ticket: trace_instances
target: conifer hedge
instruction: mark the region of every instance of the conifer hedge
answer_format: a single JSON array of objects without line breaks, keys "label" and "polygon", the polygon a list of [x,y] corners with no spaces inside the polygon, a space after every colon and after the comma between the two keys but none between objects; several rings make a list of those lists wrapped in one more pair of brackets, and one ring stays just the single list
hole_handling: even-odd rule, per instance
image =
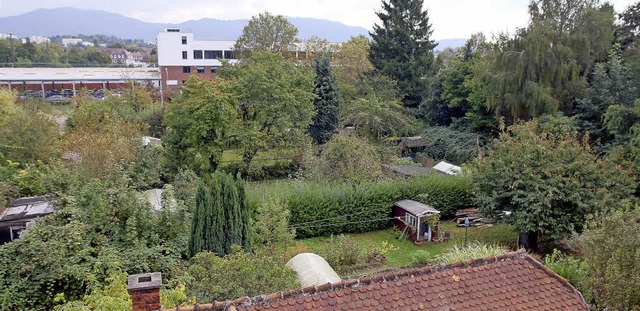
[{"label": "conifer hedge", "polygon": [[[394,202],[404,199],[412,199],[426,203],[441,211],[441,217],[452,216],[457,209],[468,207],[472,205],[469,180],[465,177],[445,177],[438,174],[402,180],[385,181],[376,183],[358,185],[340,184],[299,183],[285,187],[281,187],[270,194],[279,196],[286,202],[291,214],[290,225],[296,229],[296,238],[303,238],[345,233],[358,233],[384,229],[391,226],[390,218]],[[420,195],[426,193],[426,198]],[[253,206],[258,202],[251,202]]]}]

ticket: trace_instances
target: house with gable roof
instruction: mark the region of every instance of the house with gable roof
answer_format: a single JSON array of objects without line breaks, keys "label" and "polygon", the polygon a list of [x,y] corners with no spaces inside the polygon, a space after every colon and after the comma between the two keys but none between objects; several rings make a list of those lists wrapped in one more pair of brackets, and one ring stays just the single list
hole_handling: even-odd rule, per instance
[{"label": "house with gable roof", "polygon": [[[244,297],[232,300],[188,307],[179,307],[171,310],[193,311],[306,310],[485,310],[589,310],[587,303],[581,294],[563,278],[527,254],[524,250],[478,259],[471,259],[449,265],[431,266],[412,268],[367,277],[317,285],[255,297]],[[130,276],[129,292],[133,298],[133,311],[145,311],[156,310],[160,307],[159,294],[161,278],[158,272],[154,274]],[[154,278],[150,275],[155,275],[156,286],[146,286],[137,281],[146,280],[152,283]]]}]

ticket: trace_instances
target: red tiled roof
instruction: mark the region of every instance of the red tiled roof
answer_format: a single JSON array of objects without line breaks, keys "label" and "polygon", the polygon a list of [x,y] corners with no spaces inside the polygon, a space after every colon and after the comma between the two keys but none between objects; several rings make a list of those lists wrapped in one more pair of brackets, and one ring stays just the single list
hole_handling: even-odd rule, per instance
[{"label": "red tiled roof", "polygon": [[590,310],[581,294],[564,279],[522,251],[508,253],[498,256],[466,261],[444,266],[432,266],[414,269],[408,269],[387,274],[304,288],[251,298],[247,297],[229,301],[191,307],[183,307],[170,310],[229,311],[260,310],[430,310]]}]

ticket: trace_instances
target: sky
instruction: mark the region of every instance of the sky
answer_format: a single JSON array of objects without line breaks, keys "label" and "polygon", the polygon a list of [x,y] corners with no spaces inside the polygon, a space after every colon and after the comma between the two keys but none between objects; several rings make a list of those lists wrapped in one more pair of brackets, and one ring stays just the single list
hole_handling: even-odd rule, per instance
[{"label": "sky", "polygon": [[[176,23],[204,18],[212,18],[225,20],[248,19],[262,12],[267,11],[273,14],[294,17],[307,17],[324,19],[340,22],[347,25],[363,27],[370,30],[374,24],[379,22],[374,12],[381,11],[381,0],[207,0],[55,0],[0,0],[0,17],[18,15],[42,8],[51,8],[70,7],[89,10],[99,10],[116,13],[148,22],[169,23]],[[527,8],[529,0],[424,0],[424,6],[428,11],[433,28],[433,39],[469,38],[472,33],[482,32],[488,36],[505,32],[512,33],[517,28],[526,26],[528,21]],[[634,0],[611,0],[617,12],[621,12],[628,6],[634,3]]]}]

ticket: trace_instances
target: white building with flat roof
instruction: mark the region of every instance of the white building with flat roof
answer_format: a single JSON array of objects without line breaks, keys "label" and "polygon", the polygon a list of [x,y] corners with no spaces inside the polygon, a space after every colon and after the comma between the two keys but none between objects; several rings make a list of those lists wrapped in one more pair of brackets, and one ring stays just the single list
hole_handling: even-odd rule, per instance
[{"label": "white building with flat roof", "polygon": [[74,46],[82,43],[83,41],[82,39],[78,38],[62,38],[61,41],[63,47],[65,47]]},{"label": "white building with flat roof", "polygon": [[236,62],[237,60],[233,52],[234,41],[195,40],[192,32],[184,32],[176,28],[170,28],[158,33],[157,38],[158,65],[159,65],[164,88],[176,90],[193,74],[202,75],[203,77],[212,78],[224,60],[232,62]]},{"label": "white building with flat roof", "polygon": [[51,43],[51,42],[50,38],[43,36],[30,36],[24,39],[23,38],[23,43],[40,44],[46,44]]}]

